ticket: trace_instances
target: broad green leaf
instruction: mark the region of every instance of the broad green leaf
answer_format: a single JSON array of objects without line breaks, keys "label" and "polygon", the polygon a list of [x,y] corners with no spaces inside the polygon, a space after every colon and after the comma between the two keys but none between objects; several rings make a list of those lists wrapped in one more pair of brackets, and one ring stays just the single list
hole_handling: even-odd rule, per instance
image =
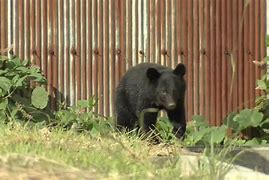
[{"label": "broad green leaf", "polygon": [[5,68],[5,70],[0,70],[0,76],[1,76],[7,73],[8,72]]},{"label": "broad green leaf", "polygon": [[48,94],[46,90],[42,87],[36,87],[33,91],[32,93],[31,100],[33,106],[37,108],[42,109],[46,107],[48,103]]},{"label": "broad green leaf", "polygon": [[269,124],[269,118],[267,118],[263,121],[262,121],[260,125],[261,127],[266,124]]},{"label": "broad green leaf", "polygon": [[96,104],[98,100],[96,97],[90,97],[92,98],[88,99],[88,107],[90,111]]},{"label": "broad green leaf", "polygon": [[[268,62],[269,64],[269,56],[266,56],[264,59],[267,65]],[[266,74],[265,73],[265,75],[266,75]]]},{"label": "broad green leaf", "polygon": [[226,119],[225,118],[224,125],[226,125],[234,131],[237,132],[239,132],[239,123],[234,120],[236,119],[234,119],[237,114],[236,112],[231,112],[233,113],[230,113]]},{"label": "broad green leaf", "polygon": [[225,125],[220,126],[222,127],[218,127],[214,128],[214,129],[211,134],[213,139],[213,143],[217,143],[215,144],[221,143],[224,139],[226,135],[227,132],[227,128],[229,128]]},{"label": "broad green leaf", "polygon": [[45,83],[46,82],[46,78],[45,80],[44,75],[43,77],[40,73],[36,72],[37,73],[31,73],[28,77],[32,78],[31,79],[40,83]]},{"label": "broad green leaf", "polygon": [[269,129],[263,129],[263,131],[268,134],[269,134]]},{"label": "broad green leaf", "polygon": [[28,73],[29,72],[29,68],[22,66],[18,67],[15,69],[18,71],[20,71],[24,73]]},{"label": "broad green leaf", "polygon": [[22,66],[21,59],[17,57],[15,58],[14,59],[13,57],[12,62],[15,62],[13,63],[17,66]]},{"label": "broad green leaf", "polygon": [[262,142],[259,144],[263,145],[265,145],[269,142],[268,141],[264,139],[260,141]]},{"label": "broad green leaf", "polygon": [[241,131],[247,127],[248,127],[248,126],[250,119],[250,118],[252,114],[250,109],[245,109],[241,111],[239,111],[241,112],[234,117],[234,121],[238,123],[239,127],[238,130]]},{"label": "broad green leaf", "polygon": [[15,95],[11,96],[11,99],[14,101],[18,102],[18,103],[23,105],[24,106],[30,106],[31,104],[31,100],[28,98],[24,97],[19,94],[13,94]]},{"label": "broad green leaf", "polygon": [[266,46],[269,47],[269,35],[267,33],[266,38]]},{"label": "broad green leaf", "polygon": [[0,54],[0,61],[4,61],[8,60],[8,57],[6,56],[1,56]]},{"label": "broad green leaf", "polygon": [[204,128],[198,131],[194,131],[192,134],[191,132],[191,135],[194,141],[194,143],[196,143],[203,139],[205,139],[205,136],[213,129],[209,128]]},{"label": "broad green leaf", "polygon": [[253,110],[253,112],[251,116],[249,126],[251,126],[255,127],[259,126],[259,125],[261,122],[263,118],[263,114],[262,113],[255,110]]},{"label": "broad green leaf", "polygon": [[4,91],[8,92],[10,89],[12,85],[11,80],[7,79],[9,78],[4,77],[0,77],[0,88]]},{"label": "broad green leaf", "polygon": [[15,86],[16,87],[20,87],[24,84],[23,83],[27,77],[28,76],[25,76],[21,78],[16,81]]},{"label": "broad green leaf", "polygon": [[80,108],[87,108],[89,105],[89,101],[87,100],[79,100],[77,103]]},{"label": "broad green leaf", "polygon": [[159,119],[158,123],[158,127],[164,131],[167,132],[172,132],[172,128],[173,128],[171,123],[169,123],[169,121],[165,118],[163,117]]},{"label": "broad green leaf", "polygon": [[0,110],[5,110],[8,104],[8,99],[6,98],[2,99],[4,98],[0,99]]},{"label": "broad green leaf", "polygon": [[208,127],[209,126],[207,120],[206,121],[205,117],[199,115],[195,115],[191,117],[193,118],[192,119],[194,126],[199,127]]},{"label": "broad green leaf", "polygon": [[241,111],[240,112],[239,114],[235,116],[234,120],[239,123],[239,129],[240,131],[247,128],[248,127],[255,127],[259,126],[263,118],[263,114],[259,112],[256,110],[245,109]]},{"label": "broad green leaf", "polygon": [[266,80],[267,79],[267,75],[265,74],[261,76],[261,80]]},{"label": "broad green leaf", "polygon": [[0,110],[0,121],[1,119],[0,123],[3,123],[6,119],[7,117],[4,110]]},{"label": "broad green leaf", "polygon": [[30,60],[26,59],[22,61],[22,65],[25,66],[27,66],[31,63]]},{"label": "broad green leaf", "polygon": [[29,69],[31,74],[40,73],[40,68],[35,66],[36,67],[32,67]]},{"label": "broad green leaf", "polygon": [[16,75],[12,78],[12,84],[16,83],[16,82],[20,77],[20,75],[18,74]]},{"label": "broad green leaf", "polygon": [[260,143],[258,139],[257,138],[253,138],[253,139],[247,141],[244,145],[247,146],[253,146],[260,145]]},{"label": "broad green leaf", "polygon": [[267,85],[265,81],[261,80],[257,80],[257,89],[265,90],[267,87]]},{"label": "broad green leaf", "polygon": [[91,136],[93,137],[97,137],[101,134],[100,133],[96,128],[97,127],[93,127],[90,131]]},{"label": "broad green leaf", "polygon": [[13,61],[9,61],[7,62],[5,67],[10,70],[11,69],[12,69],[17,66],[16,65]]}]

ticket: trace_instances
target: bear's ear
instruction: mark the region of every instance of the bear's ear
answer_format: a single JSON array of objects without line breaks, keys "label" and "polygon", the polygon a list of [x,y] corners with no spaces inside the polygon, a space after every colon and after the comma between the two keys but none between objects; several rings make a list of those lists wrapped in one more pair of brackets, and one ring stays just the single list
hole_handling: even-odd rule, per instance
[{"label": "bear's ear", "polygon": [[148,78],[151,80],[154,80],[159,78],[161,74],[159,73],[157,69],[153,68],[148,68],[146,73]]},{"label": "bear's ear", "polygon": [[180,63],[180,65],[179,63],[173,71],[174,74],[184,76],[186,72],[186,68],[184,64]]}]

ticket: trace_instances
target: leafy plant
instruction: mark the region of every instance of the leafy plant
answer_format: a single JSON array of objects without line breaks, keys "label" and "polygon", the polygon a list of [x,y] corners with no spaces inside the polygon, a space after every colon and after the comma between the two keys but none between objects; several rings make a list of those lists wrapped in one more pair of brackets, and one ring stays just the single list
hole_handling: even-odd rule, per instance
[{"label": "leafy plant", "polygon": [[[269,139],[269,82],[269,71],[267,71],[257,83],[257,89],[263,90],[267,94],[258,98],[256,102],[257,106],[253,109],[245,109],[241,111],[237,114],[232,112],[226,119],[223,125],[219,127],[212,127],[208,125],[206,120],[201,116],[193,116],[193,120],[189,125],[187,132],[187,137],[185,141],[186,145],[209,144],[217,144],[221,143],[230,142],[230,138],[240,139],[238,138],[243,138],[239,143],[245,143],[245,145],[251,145],[264,144],[268,143]],[[269,55],[264,60],[263,64],[269,65]],[[269,45],[269,37],[267,34],[266,41],[268,47]],[[230,135],[227,134],[228,130],[232,131]],[[260,64],[258,61],[256,64]]]},{"label": "leafy plant", "polygon": [[215,145],[223,142],[227,136],[227,129],[228,129],[227,125],[223,125],[219,127],[211,126],[207,123],[207,121],[204,117],[200,116],[196,115],[198,116],[193,116],[192,122],[190,122],[187,130],[187,134],[186,136],[185,143],[187,146],[196,145],[208,145],[213,144]]},{"label": "leafy plant", "polygon": [[168,119],[164,117],[160,117],[157,122],[156,126],[156,130],[157,128],[159,139],[160,137],[162,141],[167,142],[172,141],[170,140],[175,140],[176,138],[173,132],[173,128],[172,124],[168,121]]},{"label": "leafy plant", "polygon": [[267,34],[266,37],[266,47],[269,47],[269,34]]},{"label": "leafy plant", "polygon": [[103,117],[101,117],[93,112],[93,109],[96,104],[96,98],[93,97],[88,100],[82,100],[78,101],[76,105],[69,107],[63,107],[58,111],[55,114],[55,122],[57,127],[60,127],[66,129],[71,129],[79,132],[83,131],[90,132],[91,135],[95,137],[112,129],[111,122],[110,124],[110,119],[107,119]]},{"label": "leafy plant", "polygon": [[[9,58],[5,56],[0,56],[0,116],[2,120],[6,121],[15,120],[19,121],[26,120],[37,120],[36,116],[42,114],[40,110],[44,109],[47,105],[48,101],[48,95],[43,87],[37,87],[35,88],[30,86],[30,82],[35,82],[41,85],[46,83],[46,79],[42,74],[39,67],[31,65],[29,60],[22,60],[18,58]],[[48,116],[43,114],[44,118]]]},{"label": "leafy plant", "polygon": [[[257,88],[255,89],[259,89],[265,92],[265,95],[260,96],[256,101],[256,109],[263,113],[265,116],[265,118],[269,117],[269,82],[269,71],[267,70],[265,74],[261,77],[261,79],[257,81]],[[269,56],[267,56],[263,59],[262,63],[266,65],[267,69],[269,68]],[[269,47],[269,35],[267,35],[266,38],[266,46]]]},{"label": "leafy plant", "polygon": [[[232,131],[234,137],[244,136],[241,138],[248,140],[245,145],[256,144],[255,141],[258,142],[258,141],[263,144],[268,142],[269,138],[268,139],[269,118],[265,118],[263,113],[260,112],[256,109],[244,109],[237,114],[233,113],[233,115],[228,116],[228,117],[225,122],[227,125]],[[250,135],[253,134],[255,135]]]}]

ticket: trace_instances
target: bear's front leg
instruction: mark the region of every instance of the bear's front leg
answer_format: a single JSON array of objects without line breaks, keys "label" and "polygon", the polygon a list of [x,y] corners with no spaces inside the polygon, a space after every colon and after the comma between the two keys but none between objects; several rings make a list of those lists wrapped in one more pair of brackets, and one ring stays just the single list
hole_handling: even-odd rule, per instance
[{"label": "bear's front leg", "polygon": [[148,112],[149,107],[150,108],[153,108],[151,104],[151,100],[146,98],[142,95],[138,98],[138,100],[136,108],[136,114],[138,118],[138,124],[140,129],[145,133],[147,133],[150,129],[154,129],[157,119],[158,112]]},{"label": "bear's front leg", "polygon": [[154,130],[155,128],[155,127],[157,120],[158,113],[146,112],[144,115],[144,119],[143,126],[144,126],[143,128],[143,132],[147,133],[148,132],[151,130]]},{"label": "bear's front leg", "polygon": [[173,126],[173,132],[177,138],[182,138],[184,136],[186,129],[186,124],[185,111],[184,102],[179,102],[181,103],[178,103],[176,108],[173,110],[171,110],[167,111],[167,113],[168,117],[171,122]]}]

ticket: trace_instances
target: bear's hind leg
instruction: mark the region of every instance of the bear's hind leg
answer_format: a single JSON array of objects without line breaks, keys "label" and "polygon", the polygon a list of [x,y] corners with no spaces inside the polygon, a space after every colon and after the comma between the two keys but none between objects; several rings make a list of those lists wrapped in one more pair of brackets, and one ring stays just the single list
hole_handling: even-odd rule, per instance
[{"label": "bear's hind leg", "polygon": [[116,95],[115,107],[116,109],[116,127],[120,130],[124,130],[125,128],[128,132],[129,131],[135,128],[135,124],[136,120],[135,117],[129,109],[129,106],[126,99],[125,91],[122,89],[118,89],[118,91]]},{"label": "bear's hind leg", "polygon": [[122,110],[118,110],[117,115],[116,121],[116,125],[119,130],[124,130],[125,128],[128,132],[129,131],[135,128],[135,120],[134,118],[127,109],[120,109]]}]

